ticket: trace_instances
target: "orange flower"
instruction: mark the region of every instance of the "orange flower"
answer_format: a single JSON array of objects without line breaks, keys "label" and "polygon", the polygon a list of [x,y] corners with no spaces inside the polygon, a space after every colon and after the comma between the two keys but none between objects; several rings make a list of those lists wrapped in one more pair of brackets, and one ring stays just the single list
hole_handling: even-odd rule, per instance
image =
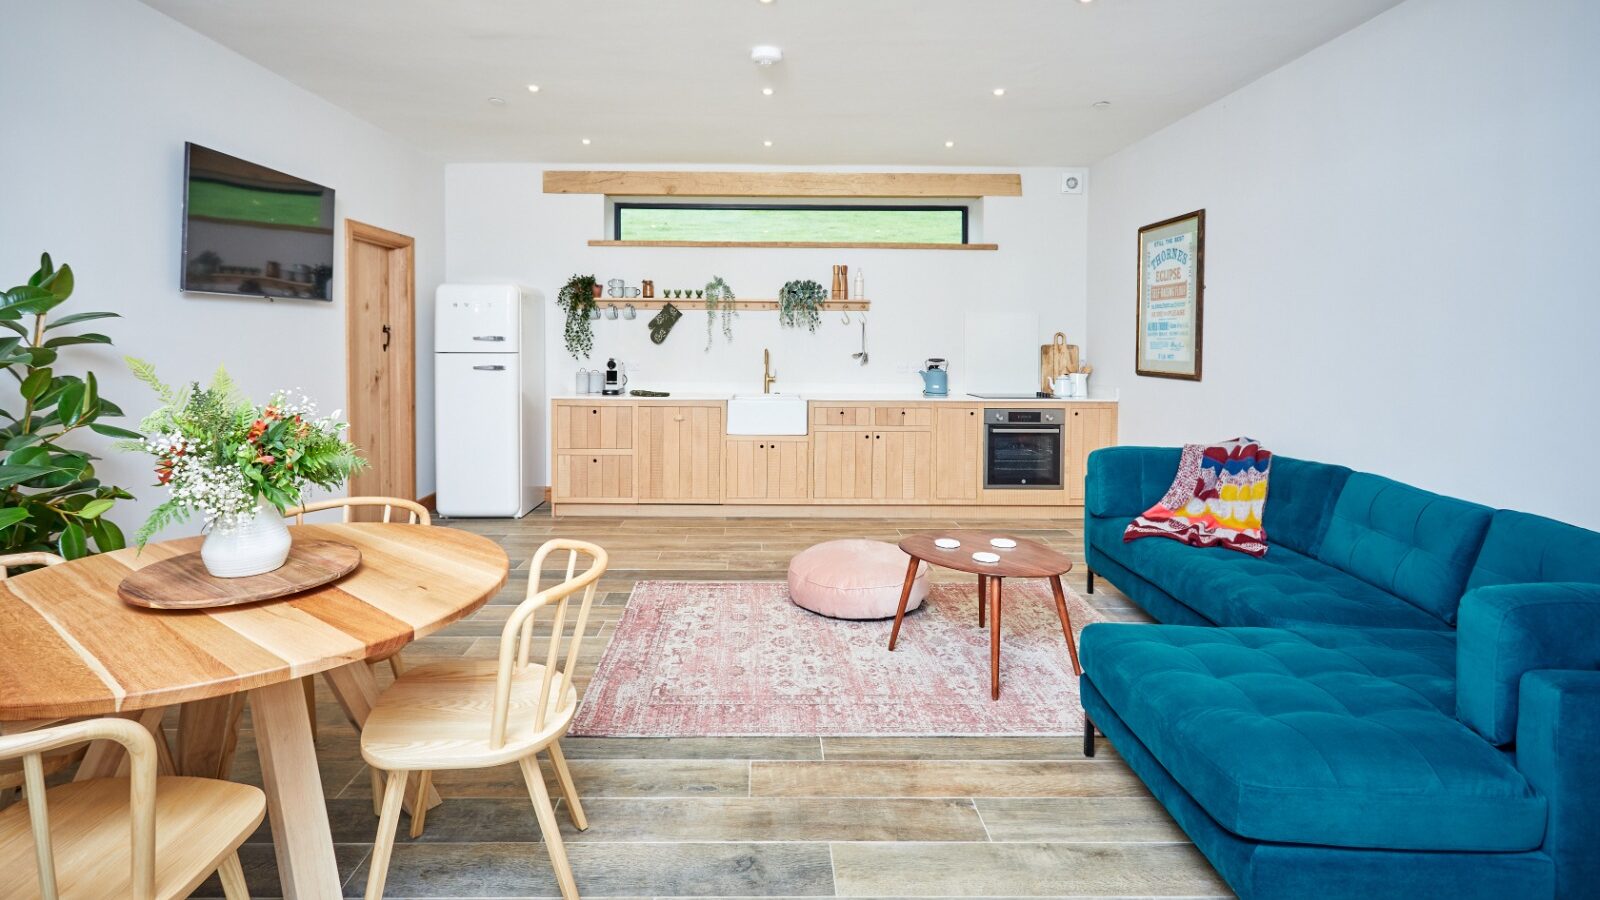
[{"label": "orange flower", "polygon": [[269,454],[263,454],[256,457],[255,462],[260,463],[265,465],[269,465],[275,462],[275,457]]}]

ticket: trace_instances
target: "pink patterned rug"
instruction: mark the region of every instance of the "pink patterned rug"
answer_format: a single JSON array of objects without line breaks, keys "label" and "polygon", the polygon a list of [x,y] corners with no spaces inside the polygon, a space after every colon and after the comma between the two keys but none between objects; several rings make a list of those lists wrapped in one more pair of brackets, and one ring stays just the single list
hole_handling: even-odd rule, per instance
[{"label": "pink patterned rug", "polygon": [[[1077,684],[1047,582],[1013,579],[1006,583],[1003,615],[1000,700],[989,699],[989,629],[977,627],[975,583],[934,584],[922,608],[906,616],[895,652],[886,650],[892,621],[848,621],[824,618],[794,606],[783,582],[639,582],[596,670],[570,732],[576,736],[702,736],[1065,735],[1082,733],[1082,712]],[[1075,629],[1105,618],[1069,589],[1066,602]]]}]

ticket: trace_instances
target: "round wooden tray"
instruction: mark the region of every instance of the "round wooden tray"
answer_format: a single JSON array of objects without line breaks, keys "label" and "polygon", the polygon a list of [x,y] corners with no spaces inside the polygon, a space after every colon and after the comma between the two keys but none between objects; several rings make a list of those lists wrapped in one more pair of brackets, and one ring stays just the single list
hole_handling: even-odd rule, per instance
[{"label": "round wooden tray", "polygon": [[351,545],[325,540],[294,541],[285,565],[271,572],[239,578],[217,578],[206,572],[199,552],[186,553],[142,568],[128,575],[119,585],[118,594],[123,601],[133,606],[169,610],[193,610],[236,606],[300,593],[336,580],[353,571],[361,562],[361,552]]}]

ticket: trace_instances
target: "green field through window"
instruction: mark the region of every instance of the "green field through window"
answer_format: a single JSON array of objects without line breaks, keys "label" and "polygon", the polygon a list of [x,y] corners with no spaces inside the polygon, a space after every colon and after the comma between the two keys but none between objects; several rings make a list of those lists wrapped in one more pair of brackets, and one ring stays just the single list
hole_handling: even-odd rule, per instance
[{"label": "green field through window", "polygon": [[616,240],[647,241],[903,243],[964,244],[964,209],[960,209],[742,208],[727,209],[690,207],[640,208],[622,206],[618,208]]},{"label": "green field through window", "polygon": [[197,179],[190,181],[188,189],[188,215],[255,223],[317,228],[321,227],[322,199],[320,194],[265,190],[214,181]]}]

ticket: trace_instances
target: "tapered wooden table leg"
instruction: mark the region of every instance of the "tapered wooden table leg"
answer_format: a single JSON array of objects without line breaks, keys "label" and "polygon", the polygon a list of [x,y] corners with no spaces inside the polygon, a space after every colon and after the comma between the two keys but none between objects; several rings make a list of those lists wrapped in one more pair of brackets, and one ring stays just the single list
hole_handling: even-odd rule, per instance
[{"label": "tapered wooden table leg", "polygon": [[176,765],[180,775],[228,780],[236,747],[239,722],[245,704],[245,693],[229,695],[184,703],[180,708],[176,753]]},{"label": "tapered wooden table leg", "polygon": [[990,603],[989,613],[991,633],[990,664],[991,672],[991,699],[998,700],[1000,693],[1000,677],[999,670],[1001,641],[1002,595],[1003,578],[990,576],[988,580]]},{"label": "tapered wooden table leg", "polygon": [[[365,662],[359,662],[323,672],[327,683],[353,727],[359,732],[377,699],[379,691],[374,674]],[[426,791],[428,809],[432,809],[443,801],[430,783]],[[413,795],[407,795],[404,806],[408,814],[413,814]]]},{"label": "tapered wooden table leg", "polygon": [[1075,674],[1081,677],[1082,673],[1069,613],[1066,605],[1064,591],[1059,574],[1049,578],[1059,619],[1060,619]]},{"label": "tapered wooden table leg", "polygon": [[889,651],[894,650],[901,625],[921,561],[918,557],[911,556],[900,596],[888,646]]},{"label": "tapered wooden table leg", "polygon": [[988,576],[980,574],[978,577],[978,628],[984,628],[986,619],[986,606],[988,602]]},{"label": "tapered wooden table leg", "polygon": [[314,744],[312,740],[302,684],[292,679],[252,690],[249,695],[283,897],[287,900],[340,898],[341,886]]}]

